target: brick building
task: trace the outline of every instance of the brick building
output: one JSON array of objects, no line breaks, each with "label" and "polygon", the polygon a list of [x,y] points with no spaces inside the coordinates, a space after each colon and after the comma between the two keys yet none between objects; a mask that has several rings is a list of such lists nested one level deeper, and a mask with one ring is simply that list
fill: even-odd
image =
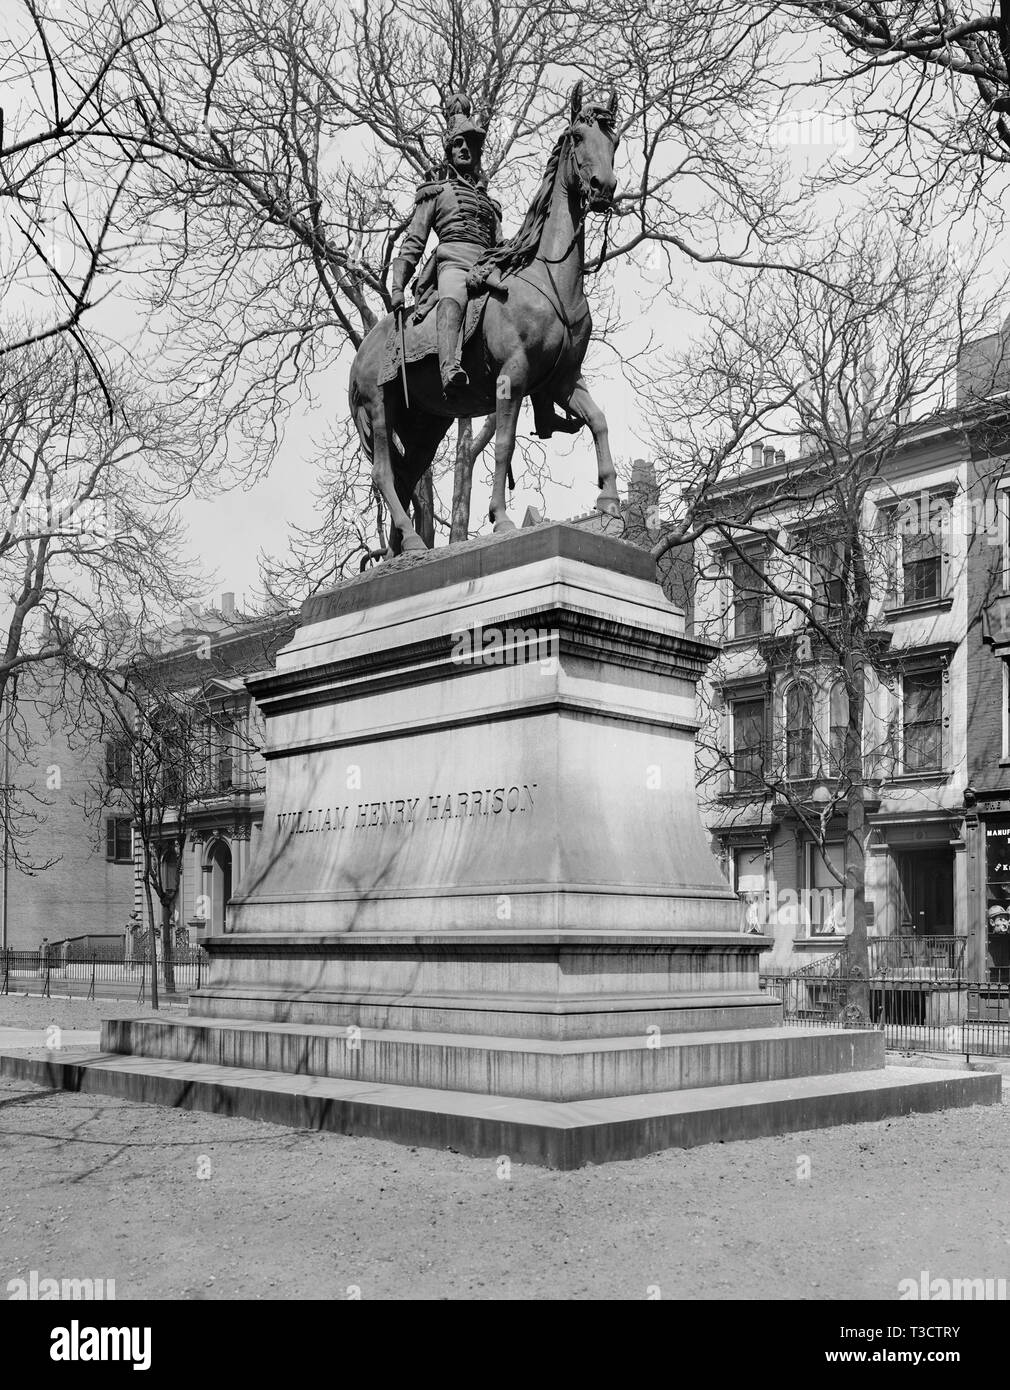
[{"label": "brick building", "polygon": [[968,583],[969,619],[965,639],[968,679],[968,780],[964,834],[967,875],[966,927],[976,980],[980,981],[980,1012],[983,1016],[999,1007],[994,991],[984,986],[1010,986],[1010,394],[1010,318],[999,333],[975,343],[959,377],[959,402],[972,417],[969,486],[970,509],[980,521],[970,545]]},{"label": "brick building", "polygon": [[[864,533],[881,537],[882,574],[867,626],[878,656],[867,688],[863,753],[867,823],[865,881],[869,933],[950,961],[957,956],[973,979],[985,979],[994,962],[985,926],[984,822],[1010,827],[1010,787],[1005,664],[997,660],[982,619],[992,566],[1006,567],[1006,494],[1001,483],[999,406],[990,399],[982,410],[970,404],[913,428],[866,493]],[[786,470],[800,471],[780,453],[759,448],[726,490],[742,489],[771,499],[743,564],[736,548],[712,542],[698,549],[695,634],[722,646],[707,687],[709,703],[698,752],[703,813],[729,878],[748,903],[748,918],[773,936],[774,947],[762,963],[770,970],[796,969],[837,953],[846,931],[845,900],[839,881],[845,834],[844,805],[820,838],[810,833],[820,805],[828,805],[848,713],[836,669],[810,637],[800,614],[771,594],[783,585],[781,551],[763,542],[761,532],[790,538],[789,586],[812,597],[815,583],[825,585],[818,602],[830,606],[833,537],[815,521],[773,503]],[[993,515],[970,503],[983,487],[998,495],[999,540],[992,535]]]},{"label": "brick building", "polygon": [[136,895],[129,819],[117,813],[115,781],[120,773],[97,719],[79,697],[78,687],[59,670],[42,665],[26,669],[19,677],[16,698],[3,717],[7,770],[3,785],[10,786],[13,829],[0,828],[0,942],[15,950],[36,950],[46,939],[51,943],[71,937],[124,933]]},{"label": "brick building", "polygon": [[[35,950],[47,939],[51,946],[68,938],[126,936],[131,919],[143,921],[146,916],[141,877],[141,846],[131,821],[129,798],[121,792],[132,775],[129,744],[113,735],[114,721],[105,724],[59,670],[34,669],[19,680],[5,784],[17,789],[11,803],[25,808],[12,839],[0,833],[0,920],[6,944],[13,950]],[[209,794],[190,810],[178,905],[178,926],[188,929],[191,941],[223,926],[226,903],[245,870],[262,821],[264,774],[255,708],[244,686],[244,675],[272,666],[275,653],[294,631],[295,621],[286,615],[251,619],[235,612],[233,595],[225,594],[220,607],[189,611],[164,629],[151,647],[147,663],[171,689],[187,694],[207,709],[205,758],[210,769]]]},{"label": "brick building", "polygon": [[[221,608],[191,613],[160,636],[159,650],[151,651],[142,666],[156,685],[174,692],[206,712],[195,753],[207,768],[205,791],[187,810],[181,865],[170,865],[180,878],[175,912],[177,929],[185,929],[191,944],[224,928],[229,900],[246,871],[262,828],[265,794],[265,764],[261,754],[262,734],[257,709],[245,686],[245,677],[273,666],[277,651],[290,639],[297,622],[288,613],[253,619],[236,613],[232,594],[225,594]],[[168,835],[177,824],[170,816],[164,825]]]}]

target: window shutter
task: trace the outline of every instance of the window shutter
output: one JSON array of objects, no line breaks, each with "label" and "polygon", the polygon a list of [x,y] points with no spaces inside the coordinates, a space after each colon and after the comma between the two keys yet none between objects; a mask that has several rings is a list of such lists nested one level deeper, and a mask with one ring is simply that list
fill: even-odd
[{"label": "window shutter", "polygon": [[116,819],[111,817],[106,820],[106,833],[107,837],[106,850],[106,858],[110,860],[115,860],[116,856]]},{"label": "window shutter", "polygon": [[892,606],[897,602],[899,566],[899,540],[896,523],[896,514],[891,511],[882,511],[879,518],[880,550],[882,563],[886,606]]}]

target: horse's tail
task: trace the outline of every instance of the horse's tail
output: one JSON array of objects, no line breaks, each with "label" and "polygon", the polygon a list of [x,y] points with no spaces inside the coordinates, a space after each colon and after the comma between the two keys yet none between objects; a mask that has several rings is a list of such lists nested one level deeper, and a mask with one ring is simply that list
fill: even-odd
[{"label": "horse's tail", "polygon": [[356,382],[352,376],[349,387],[349,406],[351,415],[359,435],[363,451],[368,461],[372,462],[374,439],[373,430],[370,416],[365,406],[364,400]]}]

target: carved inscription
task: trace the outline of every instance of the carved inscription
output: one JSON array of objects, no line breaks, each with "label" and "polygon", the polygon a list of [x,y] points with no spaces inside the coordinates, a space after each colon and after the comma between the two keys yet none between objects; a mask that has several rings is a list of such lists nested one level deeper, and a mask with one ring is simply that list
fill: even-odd
[{"label": "carved inscription", "polygon": [[283,835],[395,828],[412,828],[419,824],[478,818],[490,818],[528,812],[534,809],[537,784],[524,784],[407,798],[400,798],[309,809],[305,808],[277,813],[277,831]]}]

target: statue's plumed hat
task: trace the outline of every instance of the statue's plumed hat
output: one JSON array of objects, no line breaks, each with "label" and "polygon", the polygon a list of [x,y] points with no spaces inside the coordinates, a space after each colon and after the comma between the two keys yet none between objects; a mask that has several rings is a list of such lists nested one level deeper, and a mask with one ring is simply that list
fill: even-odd
[{"label": "statue's plumed hat", "polygon": [[472,118],[472,104],[465,94],[453,93],[445,100],[444,109],[447,125],[443,148],[448,153],[455,139],[461,136],[474,136],[482,146],[487,133]]}]

